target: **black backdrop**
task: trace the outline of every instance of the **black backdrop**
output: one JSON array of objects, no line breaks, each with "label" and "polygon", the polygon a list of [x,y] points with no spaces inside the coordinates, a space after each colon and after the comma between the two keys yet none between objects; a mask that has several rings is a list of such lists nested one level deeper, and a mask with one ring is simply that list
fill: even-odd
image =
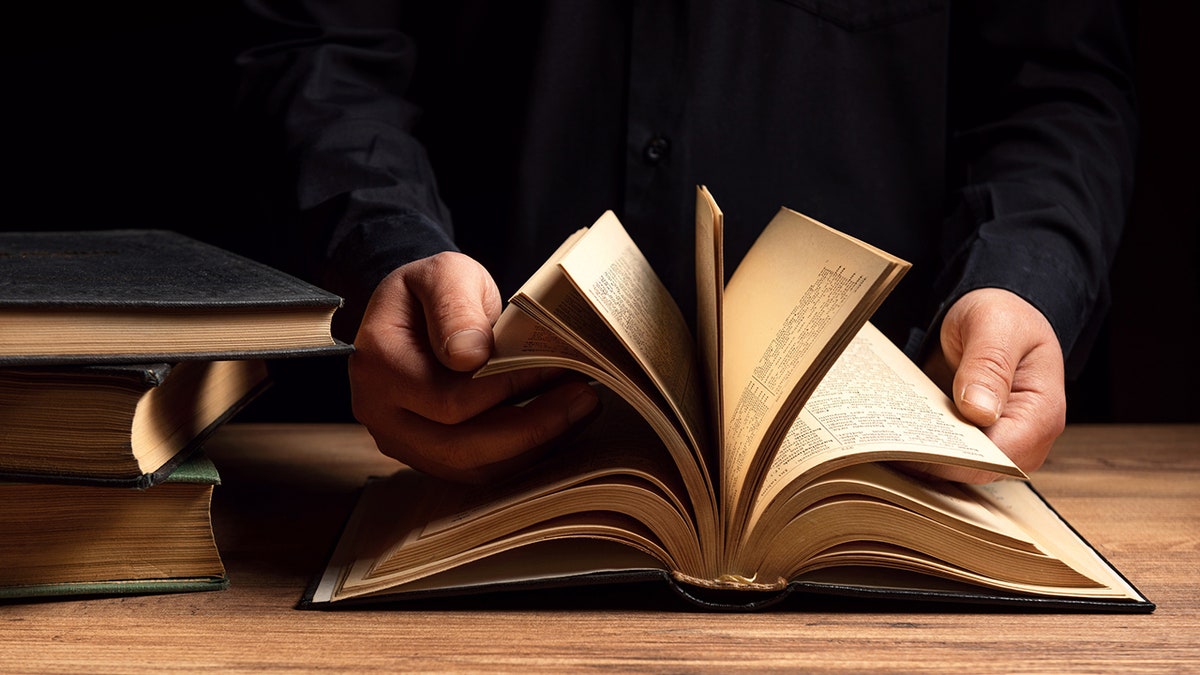
[{"label": "black backdrop", "polygon": [[[9,30],[3,48],[4,129],[3,229],[170,228],[270,263],[271,242],[248,237],[257,214],[242,168],[231,106],[236,86],[235,53],[254,40],[237,4],[228,0],[177,0],[167,3],[80,3],[69,7],[47,2],[6,12]],[[1200,107],[1194,94],[1200,5],[1193,3],[1146,3],[1138,7],[1139,90],[1144,126],[1136,194],[1126,235],[1114,269],[1114,305],[1084,374],[1068,388],[1070,421],[1197,422],[1199,367],[1200,265]],[[238,418],[244,420],[349,420],[343,359],[273,363],[277,385]]]}]

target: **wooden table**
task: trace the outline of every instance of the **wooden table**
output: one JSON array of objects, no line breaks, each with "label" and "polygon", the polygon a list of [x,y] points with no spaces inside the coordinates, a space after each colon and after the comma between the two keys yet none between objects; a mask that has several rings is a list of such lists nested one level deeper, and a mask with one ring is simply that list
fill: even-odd
[{"label": "wooden table", "polygon": [[360,427],[335,425],[288,426],[233,424],[220,431],[208,447],[224,478],[214,500],[215,532],[231,578],[231,588],[220,592],[0,605],[0,669],[70,672],[316,670],[359,671],[696,671],[705,670],[993,672],[1199,672],[1200,664],[1200,426],[1078,426],[1069,428],[1035,482],[1054,506],[1159,607],[1153,615],[1090,615],[822,603],[757,614],[705,614],[644,590],[436,604],[402,610],[304,611],[293,609],[306,584],[320,568],[364,477],[397,467],[375,450],[370,438]]}]

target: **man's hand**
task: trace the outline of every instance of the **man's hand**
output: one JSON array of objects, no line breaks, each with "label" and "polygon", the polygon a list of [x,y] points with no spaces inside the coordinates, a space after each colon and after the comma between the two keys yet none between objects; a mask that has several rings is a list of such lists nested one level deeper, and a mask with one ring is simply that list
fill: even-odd
[{"label": "man's hand", "polygon": [[[355,340],[356,351],[348,360],[354,415],[369,429],[381,451],[427,473],[457,481],[480,482],[534,460],[553,441],[594,410],[598,398],[583,381],[552,382],[562,376],[561,370],[523,371],[475,379],[470,375],[490,357],[493,343],[492,325],[503,308],[496,285],[485,269],[474,260],[458,253],[442,253],[401,266],[383,280],[373,293]],[[549,385],[549,389],[522,406],[504,404],[519,396],[528,396]]]},{"label": "man's hand", "polygon": [[[1035,307],[1009,291],[990,288],[975,290],[963,296],[947,312],[940,331],[940,350],[925,363],[925,370],[952,395],[956,407],[967,420],[979,426],[1026,474],[1040,468],[1065,425],[1066,409],[1064,357],[1056,335],[1048,320]],[[921,470],[944,478],[975,483],[987,482],[997,476],[986,472],[922,464]]]}]

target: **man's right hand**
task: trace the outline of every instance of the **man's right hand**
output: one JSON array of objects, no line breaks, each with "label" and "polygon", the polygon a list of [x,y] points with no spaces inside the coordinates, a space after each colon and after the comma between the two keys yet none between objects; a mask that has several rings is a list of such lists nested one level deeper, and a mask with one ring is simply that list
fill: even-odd
[{"label": "man's right hand", "polygon": [[[522,371],[474,379],[471,374],[488,360],[493,348],[492,326],[503,308],[498,290],[489,273],[478,262],[460,253],[446,252],[412,262],[394,270],[373,292],[355,340],[356,352],[348,359],[354,415],[368,428],[382,452],[426,473],[461,482],[480,482],[526,465],[597,406],[598,398],[585,382],[578,380],[559,381],[563,374],[560,370]],[[538,396],[520,406],[505,403],[540,392]]]}]

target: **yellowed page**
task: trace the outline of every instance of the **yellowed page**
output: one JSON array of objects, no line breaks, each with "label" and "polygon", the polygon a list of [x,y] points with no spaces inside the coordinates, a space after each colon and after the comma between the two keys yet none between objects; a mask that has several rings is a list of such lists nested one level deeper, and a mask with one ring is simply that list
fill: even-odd
[{"label": "yellowed page", "polygon": [[911,476],[883,463],[870,462],[841,468],[804,483],[803,489],[786,491],[781,498],[771,502],[758,516],[744,538],[738,550],[731,554],[735,569],[757,570],[772,543],[790,521],[814,505],[832,499],[874,498],[896,504],[912,511],[915,517],[930,518],[969,535],[1017,549],[1035,552],[1039,550],[1023,528],[1014,523],[1007,515],[997,513],[986,500],[977,499],[970,486],[944,481],[930,481]]},{"label": "yellowed page", "polygon": [[595,310],[651,378],[694,439],[707,439],[706,414],[692,336],[678,307],[641,252],[630,238],[614,214],[607,211],[563,257],[559,265]]},{"label": "yellowed page", "polygon": [[725,291],[723,388],[725,433],[722,463],[722,498],[733,529],[740,519],[738,503],[745,483],[757,481],[775,448],[762,446],[774,423],[782,436],[797,408],[867,316],[863,312],[876,306],[908,264],[789,209],[781,209],[740,264]]},{"label": "yellowed page", "polygon": [[404,470],[385,481],[369,486],[368,496],[380,502],[363,501],[355,511],[365,513],[370,523],[348,526],[335,556],[341,569],[339,586],[350,594],[371,592],[440,572],[519,547],[556,538],[599,537],[638,546],[653,546],[664,567],[702,576],[712,575],[716,561],[702,542],[717,536],[716,529],[698,530],[672,462],[638,416],[618,401],[605,401],[599,421],[570,444],[526,472],[503,482],[480,486],[453,485]]},{"label": "yellowed page", "polygon": [[[717,520],[713,486],[708,467],[698,455],[699,450],[690,444],[678,421],[644,372],[634,364],[623,370],[614,370],[593,360],[518,307],[511,305],[504,310],[494,327],[495,343],[493,356],[485,366],[475,374],[479,377],[521,369],[547,367],[566,368],[588,375],[609,389],[635,410],[651,427],[667,449],[675,462],[699,521],[715,530]],[[618,402],[609,400],[604,405],[609,409]],[[600,391],[602,398],[609,399],[605,392]]]},{"label": "yellowed page", "polygon": [[854,563],[842,557],[841,564],[886,564],[898,554],[914,561],[927,557],[942,564],[937,571],[961,570],[973,578],[989,579],[1003,583],[1068,588],[1096,587],[1096,583],[1064,561],[1037,551],[1014,548],[966,534],[957,529],[917,515],[903,507],[878,500],[849,498],[820,503],[789,522],[771,542],[771,549],[756,574],[760,580],[793,578],[797,574],[816,565],[834,563],[841,554],[852,552]]},{"label": "yellowed page", "polygon": [[[1004,521],[1004,531],[1020,533],[1034,548],[994,549],[992,556],[982,551],[963,557],[968,548],[977,546],[978,538],[955,534],[941,535],[924,518],[902,516],[889,527],[876,518],[858,517],[865,530],[875,529],[874,536],[860,537],[832,535],[828,547],[810,546],[820,552],[807,556],[777,550],[776,563],[794,568],[786,574],[790,579],[802,571],[831,566],[878,565],[893,570],[907,570],[1011,592],[1028,593],[1050,597],[1146,599],[1129,584],[1048,506],[1025,481],[1007,479],[980,486],[957,486],[969,502],[990,512],[988,518]],[[831,528],[815,522],[809,524],[810,537],[796,530],[775,535],[773,542],[805,542],[824,537]],[[877,581],[889,586],[919,588],[920,581],[878,577]],[[853,519],[842,512],[843,522]]]},{"label": "yellowed page", "polygon": [[751,523],[784,492],[789,494],[822,473],[853,463],[873,461],[908,460],[967,466],[1024,478],[1024,474],[978,428],[959,417],[950,399],[882,333],[869,323],[864,326],[815,391],[789,431],[766,476],[754,508]]},{"label": "yellowed page", "polygon": [[1128,582],[1089,545],[1024,482],[1011,480],[1001,480],[987,485],[966,487],[986,500],[991,508],[1019,525],[1049,554],[1064,561],[1074,569],[1104,586],[1096,594],[1101,597],[1114,596],[1145,600]]},{"label": "yellowed page", "polygon": [[[586,372],[595,376],[594,370],[602,370],[607,377],[605,384],[612,386],[611,380],[619,380],[618,391],[638,390],[646,394],[633,403],[640,406],[644,400],[661,401],[661,395],[641,366],[558,266],[557,261],[588,231],[582,230],[571,237],[514,295],[493,329],[495,342],[494,355],[475,376],[483,376],[520,367],[540,367],[554,364],[546,363],[547,358],[560,359],[587,366]],[[669,405],[660,405],[663,412],[674,415]],[[688,442],[694,447],[697,441],[687,437]]]},{"label": "yellowed page", "polygon": [[697,317],[697,342],[700,365],[705,381],[712,438],[723,439],[723,405],[721,396],[720,375],[723,347],[722,327],[724,283],[723,236],[723,214],[708,190],[701,185],[697,190],[695,223],[696,231],[695,262]]},{"label": "yellowed page", "polygon": [[236,361],[184,362],[175,365],[167,383],[151,390],[138,403],[131,429],[131,444],[137,455],[141,470],[146,473],[158,470],[182,448],[268,377],[267,363],[262,360],[240,360]]},{"label": "yellowed page", "polygon": [[[631,571],[643,569],[665,570],[664,554],[654,555],[626,543],[597,538],[572,538],[548,539],[509,550],[403,584],[400,590],[406,593],[430,590],[468,592],[472,589],[487,589],[497,584],[510,585],[534,584],[553,580],[560,583],[573,578],[608,573],[627,574]],[[323,583],[314,594],[314,602],[333,600],[333,585]],[[382,594],[390,594],[394,589],[389,585]],[[324,578],[337,578],[328,570]]]}]

